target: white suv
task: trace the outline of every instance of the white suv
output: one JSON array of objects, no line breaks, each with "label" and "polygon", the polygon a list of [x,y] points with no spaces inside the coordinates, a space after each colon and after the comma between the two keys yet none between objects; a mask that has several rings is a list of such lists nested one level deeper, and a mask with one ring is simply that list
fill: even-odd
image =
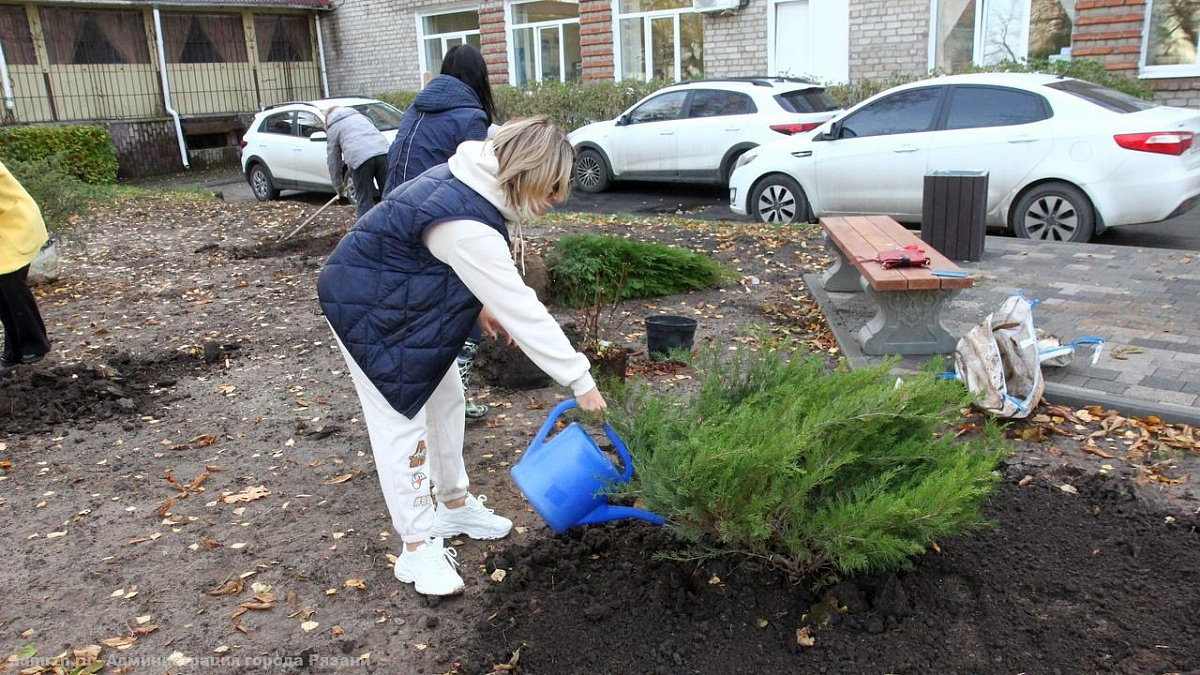
[{"label": "white suv", "polygon": [[351,107],[366,115],[391,143],[396,135],[403,113],[387,103],[368,98],[334,98],[302,102],[287,103],[269,107],[256,115],[241,142],[241,161],[244,174],[257,200],[264,201],[276,198],[282,189],[334,193],[327,168],[324,117],[325,111],[332,107]]},{"label": "white suv", "polygon": [[640,101],[616,119],[587,125],[571,133],[569,139],[578,152],[572,178],[580,191],[592,193],[606,190],[612,180],[639,180],[726,183],[739,156],[751,148],[781,140],[784,136],[807,131],[832,118],[840,109],[822,87],[796,78],[761,78],[712,79],[687,82],[663,88]]}]

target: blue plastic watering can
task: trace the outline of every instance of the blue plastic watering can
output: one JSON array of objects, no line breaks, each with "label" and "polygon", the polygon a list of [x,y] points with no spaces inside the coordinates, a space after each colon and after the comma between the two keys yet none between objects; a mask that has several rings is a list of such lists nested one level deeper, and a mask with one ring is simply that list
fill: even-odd
[{"label": "blue plastic watering can", "polygon": [[628,482],[633,474],[632,460],[625,445],[608,423],[604,423],[604,430],[616,449],[624,466],[624,472],[619,474],[613,464],[601,451],[589,434],[577,423],[573,423],[547,441],[547,437],[562,413],[577,406],[576,400],[567,400],[555,407],[519,463],[510,469],[514,480],[536,511],[556,533],[562,534],[573,526],[597,523],[626,518],[633,518],[660,525],[665,522],[661,516],[645,510],[631,507],[609,505],[604,490],[615,482]]}]

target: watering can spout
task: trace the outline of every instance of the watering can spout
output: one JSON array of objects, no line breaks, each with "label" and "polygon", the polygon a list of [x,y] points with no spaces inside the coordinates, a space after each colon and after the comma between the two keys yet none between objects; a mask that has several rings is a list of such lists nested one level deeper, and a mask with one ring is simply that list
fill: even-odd
[{"label": "watering can spout", "polygon": [[662,525],[666,522],[661,516],[645,510],[631,507],[601,504],[580,519],[576,524],[579,525],[594,524],[621,519],[638,519],[657,525]]}]

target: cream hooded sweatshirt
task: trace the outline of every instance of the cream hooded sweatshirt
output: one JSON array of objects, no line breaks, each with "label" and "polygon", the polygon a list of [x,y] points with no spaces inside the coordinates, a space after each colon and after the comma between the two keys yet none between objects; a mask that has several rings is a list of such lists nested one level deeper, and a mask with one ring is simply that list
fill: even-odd
[{"label": "cream hooded sweatshirt", "polygon": [[[597,386],[589,372],[590,364],[586,356],[574,350],[557,322],[521,278],[505,240],[498,232],[482,222],[471,220],[455,220],[440,223],[428,228],[424,236],[425,245],[437,259],[450,266],[471,292],[491,313],[528,357],[559,384],[570,387],[577,397],[586,394]],[[489,141],[469,141],[461,144],[448,163],[452,174],[495,206],[510,223],[518,222],[496,182],[498,163]]]}]

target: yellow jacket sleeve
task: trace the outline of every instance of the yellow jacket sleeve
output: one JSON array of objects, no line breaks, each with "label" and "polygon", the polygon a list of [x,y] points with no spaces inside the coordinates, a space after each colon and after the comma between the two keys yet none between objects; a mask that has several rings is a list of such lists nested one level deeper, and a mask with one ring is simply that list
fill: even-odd
[{"label": "yellow jacket sleeve", "polygon": [[36,256],[47,239],[48,235],[39,207],[25,189],[12,175],[2,163],[0,163],[0,274],[11,273],[29,264]]}]

